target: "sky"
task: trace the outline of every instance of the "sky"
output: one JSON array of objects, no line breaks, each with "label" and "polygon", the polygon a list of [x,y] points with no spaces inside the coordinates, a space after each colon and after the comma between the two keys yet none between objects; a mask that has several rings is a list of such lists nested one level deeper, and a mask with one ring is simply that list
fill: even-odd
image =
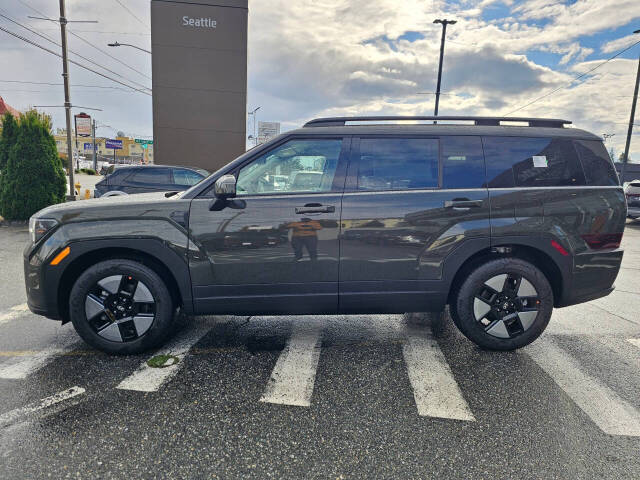
[{"label": "sky", "polygon": [[[249,0],[248,111],[260,106],[258,120],[281,122],[283,130],[294,129],[313,117],[337,115],[432,115],[442,26],[432,23],[435,18],[457,19],[457,24],[448,26],[440,105],[440,115],[497,115],[563,118],[593,133],[613,135],[607,143],[618,155],[623,152],[640,50],[639,44],[604,64],[606,60],[640,40],[632,31],[640,29],[640,0],[454,0]],[[69,47],[74,53],[69,57],[85,64],[77,53],[118,74],[127,83],[151,88],[151,56],[129,47],[109,48],[106,43],[117,41],[150,49],[150,0],[67,0],[68,17],[73,20],[98,20],[94,23],[70,23]],[[0,96],[19,110],[38,105],[63,105],[61,59],[0,31]],[[152,137],[152,97],[129,89],[73,65],[70,70],[72,103],[77,106],[98,108],[99,136],[113,136],[117,130],[138,138]],[[56,0],[0,0],[0,13],[57,42],[60,28],[52,22],[27,18],[31,15],[58,16]],[[59,52],[59,47],[0,16],[0,25]],[[631,158],[640,162],[640,124],[632,137]],[[64,127],[63,108],[41,108],[52,115],[55,127]],[[246,130],[254,130],[250,118]]]}]

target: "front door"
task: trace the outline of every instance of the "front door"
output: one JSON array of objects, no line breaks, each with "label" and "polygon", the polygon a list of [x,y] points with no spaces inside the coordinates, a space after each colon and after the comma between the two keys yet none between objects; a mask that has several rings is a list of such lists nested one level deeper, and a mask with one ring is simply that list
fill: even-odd
[{"label": "front door", "polygon": [[305,139],[292,137],[244,164],[233,172],[237,179],[237,196],[226,209],[210,212],[211,194],[192,201],[189,224],[193,245],[189,251],[195,307],[199,313],[273,314],[300,313],[337,313],[338,294],[340,210],[349,141],[338,138]]}]

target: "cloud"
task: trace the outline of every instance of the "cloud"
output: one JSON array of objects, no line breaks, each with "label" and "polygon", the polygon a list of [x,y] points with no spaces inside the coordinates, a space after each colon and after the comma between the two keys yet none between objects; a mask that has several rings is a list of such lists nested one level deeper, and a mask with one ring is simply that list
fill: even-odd
[{"label": "cloud", "polygon": [[604,53],[611,53],[619,51],[632,45],[637,42],[640,42],[640,35],[636,34],[632,34],[608,42],[603,45],[600,50]]},{"label": "cloud", "polygon": [[[610,40],[599,48],[585,42],[585,37],[620,31],[621,23],[631,24],[640,17],[640,3],[636,0],[583,0],[571,3],[554,0],[529,0],[519,3],[508,0],[460,0],[456,2],[413,0],[249,0],[249,106],[262,106],[259,119],[281,121],[284,128],[293,128],[313,116],[347,114],[429,114],[433,112],[434,95],[418,95],[435,91],[440,42],[441,26],[432,24],[435,18],[455,18],[459,23],[448,28],[440,111],[444,114],[500,114],[513,109],[570,82],[575,75],[597,65],[609,54],[633,43],[633,35]],[[617,148],[623,142],[637,63],[620,57],[578,82],[517,112],[527,116],[554,116],[572,118],[577,125],[599,133],[616,133],[611,142]],[[130,48],[109,49],[105,43],[118,40],[148,48],[151,39],[144,26],[111,1],[68,0],[69,16],[75,19],[98,19],[98,25],[71,25],[71,29],[121,33],[78,33],[109,54],[143,72],[142,76],[74,37],[69,40],[71,48],[132,80],[150,85],[150,56]],[[152,127],[151,99],[143,95],[116,90],[73,87],[72,103],[103,109],[95,114],[98,120],[124,132],[150,135]],[[2,77],[60,83],[60,60],[1,33],[3,65],[11,65]],[[21,93],[16,86],[0,82],[0,94],[11,104],[21,109],[34,104],[55,105],[63,103],[61,86],[23,86]],[[3,7],[13,17],[29,23],[57,41],[59,33],[54,24],[26,19],[33,13],[17,1]],[[71,66],[71,84],[112,85],[109,81]],[[50,16],[57,17],[57,5],[47,0],[29,0],[29,4]],[[149,19],[149,1],[127,4],[143,20]],[[540,52],[558,54],[552,66],[539,64]],[[56,127],[64,124],[63,109],[51,109]],[[495,13],[503,11],[505,18],[495,18]],[[640,159],[640,141],[635,148]],[[105,127],[99,134],[111,134]]]}]

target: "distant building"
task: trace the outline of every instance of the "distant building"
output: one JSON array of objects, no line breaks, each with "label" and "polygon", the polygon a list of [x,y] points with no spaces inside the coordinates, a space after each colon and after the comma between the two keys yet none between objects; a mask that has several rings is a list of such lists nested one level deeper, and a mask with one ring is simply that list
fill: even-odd
[{"label": "distant building", "polygon": [[[148,144],[144,149],[142,144],[135,142],[135,139],[128,137],[116,137],[112,138],[100,137],[96,137],[97,159],[102,162],[115,163],[138,164],[154,164],[154,159],[153,144]],[[78,151],[80,156],[84,157],[88,160],[92,159],[92,137],[78,137]],[[67,158],[67,138],[65,129],[57,129],[56,135],[54,135],[58,152],[61,157]],[[114,150],[106,147],[106,141],[110,139],[121,140],[123,147],[122,149],[115,149],[115,157]],[[75,134],[72,138],[72,142],[75,148]]]}]

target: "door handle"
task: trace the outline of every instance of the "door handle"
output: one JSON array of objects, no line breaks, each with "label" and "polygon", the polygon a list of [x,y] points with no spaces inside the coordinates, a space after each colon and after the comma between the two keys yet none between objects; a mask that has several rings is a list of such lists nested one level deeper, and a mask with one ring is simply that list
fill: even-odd
[{"label": "door handle", "polygon": [[295,207],[295,213],[298,214],[323,213],[335,213],[335,206],[331,206],[323,205],[316,203],[310,203],[300,207]]},{"label": "door handle", "polygon": [[483,204],[483,200],[470,200],[466,198],[461,198],[457,199],[449,200],[444,202],[444,208],[451,208],[457,211],[467,211],[471,208],[480,208]]}]

